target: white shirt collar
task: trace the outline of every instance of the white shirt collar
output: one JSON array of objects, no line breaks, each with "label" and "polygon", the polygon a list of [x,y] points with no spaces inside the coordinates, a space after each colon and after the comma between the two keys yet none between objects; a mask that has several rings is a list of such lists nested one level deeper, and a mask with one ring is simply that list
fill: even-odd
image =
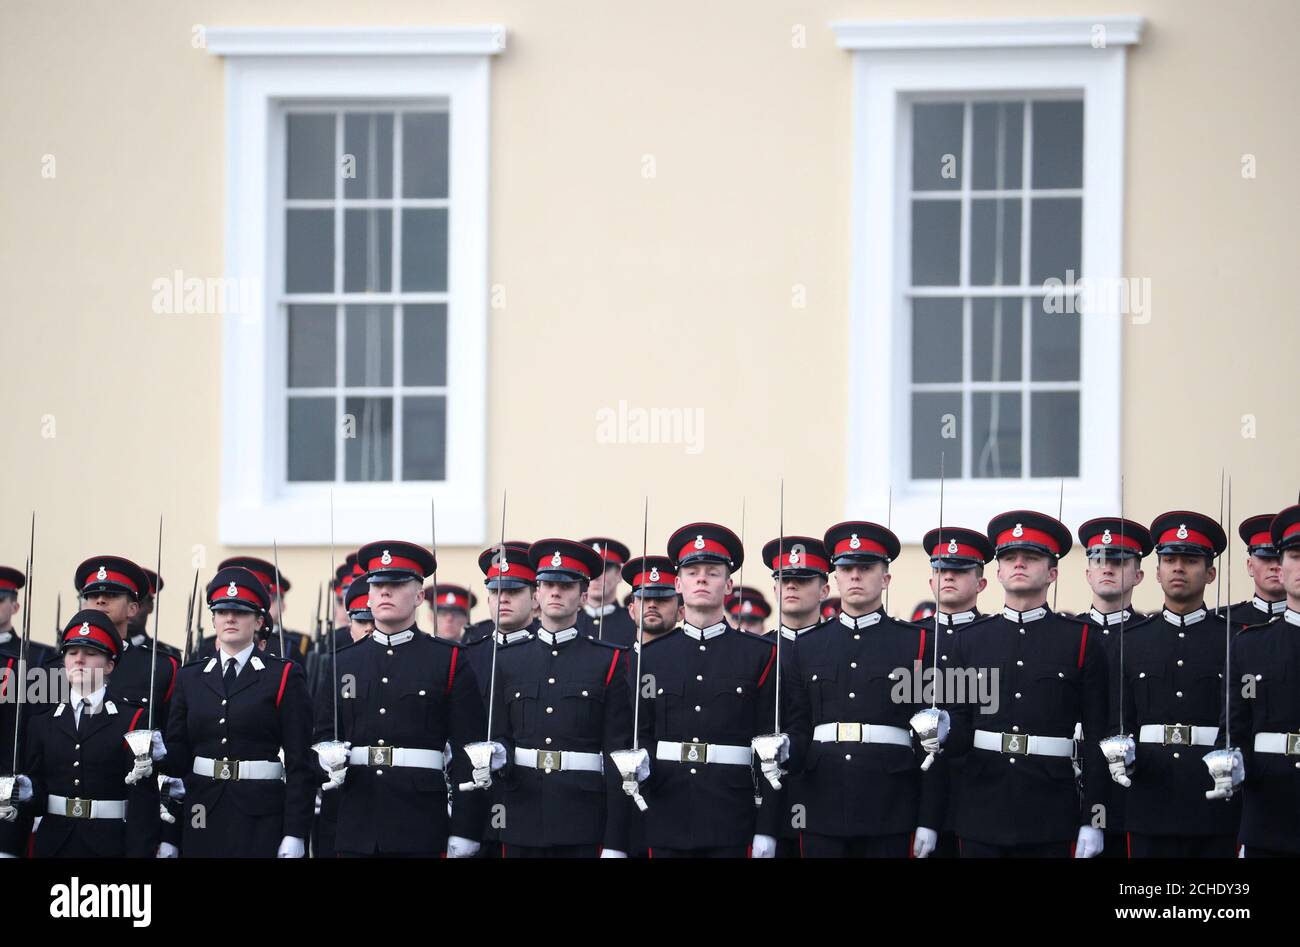
[{"label": "white shirt collar", "polygon": [[1039,606],[1022,612],[1005,605],[1002,611],[1003,616],[1008,620],[1020,624],[1026,624],[1040,619],[1044,617],[1048,614],[1048,609],[1044,606]]},{"label": "white shirt collar", "polygon": [[69,703],[75,714],[75,719],[79,722],[80,714],[82,709],[81,705],[83,700],[88,700],[90,705],[88,709],[90,714],[94,715],[100,712],[106,695],[106,685],[101,685],[97,690],[88,695],[82,695],[74,688],[70,688],[69,697]]},{"label": "white shirt collar", "polygon": [[565,643],[577,637],[578,631],[576,627],[572,627],[553,633],[541,627],[536,631],[539,639],[549,645],[554,645],[558,643]]},{"label": "white shirt collar", "polygon": [[594,619],[603,615],[607,616],[613,613],[616,607],[615,603],[608,603],[599,607],[588,605],[583,606],[584,610],[588,616]]},{"label": "white shirt collar", "polygon": [[1270,602],[1261,598],[1261,597],[1255,594],[1252,598],[1252,603],[1256,609],[1267,614],[1276,615],[1284,614],[1287,608],[1287,603],[1285,599],[1274,602]]},{"label": "white shirt collar", "polygon": [[503,632],[499,630],[495,632],[497,644],[502,645],[512,644],[529,638],[533,635],[525,628],[510,632]]},{"label": "white shirt collar", "polygon": [[853,630],[860,630],[873,626],[882,620],[883,615],[881,611],[874,611],[862,616],[853,617],[842,611],[838,616],[841,624],[846,627]]},{"label": "white shirt collar", "polygon": [[725,621],[720,621],[702,629],[687,622],[683,622],[682,629],[686,635],[695,640],[708,640],[724,633],[728,627]]},{"label": "white shirt collar", "polygon": [[232,657],[236,660],[236,674],[242,673],[243,669],[249,660],[255,646],[255,642],[251,642],[238,653],[231,655],[222,649],[218,648],[218,654],[221,670],[224,674],[228,659]]},{"label": "white shirt collar", "polygon": [[148,641],[147,632],[141,631],[131,636],[128,640],[133,646],[140,647],[144,645]]},{"label": "white shirt collar", "polygon": [[956,613],[947,613],[940,611],[935,612],[938,620],[941,625],[962,625],[973,621],[977,616],[975,609]]},{"label": "white shirt collar", "polygon": [[1094,606],[1089,609],[1088,615],[1095,622],[1100,625],[1118,625],[1122,622],[1129,622],[1132,618],[1132,612],[1128,609],[1121,609],[1115,612],[1103,613]]},{"label": "white shirt collar", "polygon": [[386,647],[391,647],[403,644],[412,640],[415,636],[415,629],[407,629],[401,632],[393,634],[386,634],[380,631],[376,628],[371,634],[371,638],[378,643]]},{"label": "white shirt collar", "polygon": [[15,638],[13,631],[11,631],[0,633],[0,644],[6,644]]},{"label": "white shirt collar", "polygon": [[817,626],[815,624],[796,628],[791,628],[787,626],[781,626],[781,634],[787,640],[794,640],[799,636]]},{"label": "white shirt collar", "polygon": [[1283,614],[1286,622],[1296,626],[1300,626],[1300,611],[1298,611],[1287,608]]},{"label": "white shirt collar", "polygon": [[1182,627],[1198,623],[1206,618],[1207,612],[1205,608],[1201,607],[1185,615],[1179,615],[1170,611],[1166,608],[1162,608],[1162,613],[1165,620],[1171,624]]}]

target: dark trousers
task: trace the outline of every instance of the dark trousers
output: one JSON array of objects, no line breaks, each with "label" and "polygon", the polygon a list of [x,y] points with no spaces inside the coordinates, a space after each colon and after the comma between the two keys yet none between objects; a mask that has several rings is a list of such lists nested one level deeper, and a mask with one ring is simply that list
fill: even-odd
[{"label": "dark trousers", "polygon": [[777,840],[776,858],[781,859],[797,859],[802,857],[798,837],[792,837],[788,838],[782,837]]},{"label": "dark trousers", "polygon": [[1293,852],[1289,852],[1273,849],[1266,849],[1254,846],[1246,845],[1245,858],[1289,858],[1294,859],[1300,856],[1300,854]]},{"label": "dark trousers", "polygon": [[950,831],[943,831],[939,835],[935,850],[930,857],[935,858],[959,858],[959,841],[955,833]]},{"label": "dark trousers", "polygon": [[1104,849],[1099,857],[1124,859],[1129,857],[1128,850],[1128,833],[1116,830],[1104,830]]},{"label": "dark trousers", "polygon": [[600,850],[599,846],[593,845],[541,846],[523,846],[506,843],[501,844],[501,857],[513,859],[518,858],[595,858],[599,856]]},{"label": "dark trousers", "polygon": [[415,858],[441,858],[446,856],[444,852],[393,853],[361,853],[337,851],[336,858],[400,858],[404,859]]},{"label": "dark trousers", "polygon": [[750,857],[750,851],[749,846],[729,846],[695,849],[674,849],[654,846],[649,849],[649,858],[653,859],[664,858],[723,858],[742,859]]},{"label": "dark trousers", "polygon": [[905,833],[877,836],[837,837],[804,832],[801,837],[803,858],[907,858],[911,856],[912,833]]},{"label": "dark trousers", "polygon": [[1236,839],[1232,836],[1167,836],[1147,835],[1136,832],[1129,832],[1128,853],[1130,858],[1236,858]]},{"label": "dark trousers", "polygon": [[1068,858],[1073,856],[1074,843],[1065,841],[1009,846],[991,844],[963,838],[959,840],[960,857],[965,858]]}]

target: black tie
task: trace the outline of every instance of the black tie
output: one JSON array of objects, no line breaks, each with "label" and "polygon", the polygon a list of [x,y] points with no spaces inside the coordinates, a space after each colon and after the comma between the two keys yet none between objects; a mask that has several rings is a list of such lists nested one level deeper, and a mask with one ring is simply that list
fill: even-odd
[{"label": "black tie", "polygon": [[223,676],[225,691],[229,693],[237,677],[237,660],[232,656],[227,659],[225,671]]},{"label": "black tie", "polygon": [[89,711],[89,705],[90,703],[88,698],[82,698],[78,705],[78,713],[74,714],[74,729],[79,735],[82,721]]}]

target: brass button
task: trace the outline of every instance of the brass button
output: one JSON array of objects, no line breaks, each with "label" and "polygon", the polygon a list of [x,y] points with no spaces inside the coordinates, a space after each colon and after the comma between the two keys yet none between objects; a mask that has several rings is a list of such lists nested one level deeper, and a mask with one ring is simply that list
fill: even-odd
[{"label": "brass button", "polygon": [[376,775],[383,775],[383,769],[376,769],[375,772]]},{"label": "brass button", "polygon": [[227,738],[223,737],[220,742],[225,745],[228,741]]},{"label": "brass button", "polygon": [[555,684],[555,677],[554,679],[553,677],[548,679],[548,684],[552,684],[551,685]]},{"label": "brass button", "polygon": [[1017,664],[1018,667],[1023,667],[1023,660],[1017,660],[1016,664]]},{"label": "brass button", "polygon": [[426,690],[422,689],[418,692],[418,696],[426,696]]},{"label": "brass button", "polygon": [[547,707],[546,709],[546,713],[551,714],[549,713],[553,713],[553,707]]},{"label": "brass button", "polygon": [[689,772],[693,775],[696,774],[697,770],[695,768],[691,768]]},{"label": "brass button", "polygon": [[225,718],[220,718],[218,722],[220,723],[218,724],[225,724],[226,721]]},{"label": "brass button", "polygon": [[379,712],[381,715],[386,714],[386,708],[381,708],[380,707]]},{"label": "brass button", "polygon": [[548,745],[552,743],[552,738],[548,737],[543,741]]},{"label": "brass button", "polygon": [[850,699],[852,699],[856,697],[855,693],[851,692],[848,695]]},{"label": "brass button", "polygon": [[699,705],[695,705],[694,709],[697,713],[701,711],[701,706]]},{"label": "brass button", "polygon": [[1015,732],[1019,732],[1019,727],[1014,725],[1013,724],[1012,731]]},{"label": "brass button", "polygon": [[851,662],[850,667],[856,669],[857,667],[857,663],[855,662]]},{"label": "brass button", "polygon": [[696,675],[696,679],[697,681],[701,681],[703,680],[703,676],[698,674]]},{"label": "brass button", "polygon": [[846,761],[850,761],[852,758],[851,754],[845,754],[845,757]]},{"label": "brass button", "polygon": [[394,652],[391,648],[387,650],[387,655],[391,656],[395,653]]},{"label": "brass button", "polygon": [[706,647],[703,643],[699,645],[699,650],[702,651],[706,651]]},{"label": "brass button", "polygon": [[1013,765],[1016,761],[1016,760],[1014,756],[1013,756],[1009,758],[1009,762]]},{"label": "brass button", "polygon": [[589,696],[588,690],[584,690],[581,692],[581,696],[585,697]]},{"label": "brass button", "polygon": [[1184,661],[1180,658],[1177,662],[1177,666],[1181,667],[1182,666],[1184,665]]},{"label": "brass button", "polygon": [[377,744],[381,746],[385,745],[385,740],[380,738],[377,742]]},{"label": "brass button", "polygon": [[388,678],[386,677],[382,677],[381,679],[381,683],[386,684],[388,683]]}]

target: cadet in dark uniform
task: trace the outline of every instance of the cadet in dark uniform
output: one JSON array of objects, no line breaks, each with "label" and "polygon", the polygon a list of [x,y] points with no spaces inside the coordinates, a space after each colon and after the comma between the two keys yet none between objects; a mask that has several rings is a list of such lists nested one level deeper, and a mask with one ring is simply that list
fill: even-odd
[{"label": "cadet in dark uniform", "polygon": [[1266,514],[1248,517],[1239,525],[1239,535],[1247,547],[1247,570],[1254,583],[1253,595],[1250,599],[1231,605],[1231,614],[1234,627],[1238,629],[1254,625],[1265,624],[1284,614],[1286,607],[1286,595],[1281,578],[1281,561],[1279,552],[1272,542],[1270,528],[1275,516]]},{"label": "cadet in dark uniform", "polygon": [[[952,758],[968,755],[961,768],[955,825],[964,857],[1093,857],[1103,849],[1102,832],[1092,824],[1093,815],[1104,802],[1109,775],[1098,742],[1107,727],[1107,672],[1104,651],[1087,629],[1053,613],[1047,605],[1047,591],[1057,577],[1057,564],[1073,545],[1070,531],[1056,519],[1033,511],[1015,511],[992,518],[987,533],[997,553],[998,577],[1006,593],[1001,612],[968,623],[955,638],[956,667],[965,675],[944,690],[953,721],[944,752]],[[1082,805],[1072,763],[1076,723],[1083,723]]]},{"label": "cadet in dark uniform", "polygon": [[111,556],[101,556],[84,561],[76,570],[75,579],[83,607],[107,613],[123,641],[122,651],[108,685],[108,696],[113,699],[148,707],[152,667],[155,708],[153,719],[155,728],[162,728],[166,723],[180,660],[160,652],[155,659],[150,638],[145,646],[135,647],[127,638],[130,623],[138,616],[141,599],[149,588],[147,575],[141,567],[127,559]]},{"label": "cadet in dark uniform", "polygon": [[535,574],[542,617],[536,636],[497,653],[493,728],[494,756],[507,820],[501,830],[504,857],[627,857],[627,801],[619,774],[607,754],[632,745],[632,709],[626,648],[577,631],[577,617],[590,582],[602,575],[602,559],[589,544],[548,538],[531,546],[528,563]]},{"label": "cadet in dark uniform", "polygon": [[477,598],[469,591],[462,586],[440,583],[424,590],[424,597],[432,612],[436,602],[437,626],[434,633],[439,637],[460,643],[468,623],[470,611],[477,603]]},{"label": "cadet in dark uniform", "polygon": [[[21,721],[14,720],[17,712],[16,694],[10,690],[17,686],[22,635],[14,625],[14,619],[20,609],[18,591],[25,586],[25,574],[10,567],[0,566],[0,773],[11,775],[10,769],[13,759],[13,744],[16,723],[20,724],[19,743],[19,758],[21,762],[27,727],[33,712],[42,712],[49,709],[24,703]],[[29,807],[17,807],[14,820],[0,820],[0,858],[25,856],[33,818]],[[40,668],[50,661],[55,652],[45,646],[29,641],[28,668]]]},{"label": "cadet in dark uniform", "polygon": [[[230,567],[242,567],[254,573],[270,595],[269,621],[263,631],[267,638],[266,652],[274,656],[281,656],[279,634],[275,629],[282,620],[285,593],[291,590],[291,583],[282,571],[279,575],[280,586],[276,586],[276,571],[273,563],[256,557],[241,556],[224,559],[218,566],[218,570]],[[283,629],[284,647],[288,658],[296,664],[305,665],[310,643],[309,636],[299,632]]]},{"label": "cadet in dark uniform", "polygon": [[1231,732],[1227,737],[1241,751],[1245,775],[1244,800],[1239,833],[1246,858],[1300,856],[1300,505],[1282,510],[1272,521],[1269,538],[1281,557],[1281,578],[1288,606],[1282,615],[1266,625],[1249,627],[1235,635],[1232,643],[1230,672],[1233,685],[1229,689]]},{"label": "cadet in dark uniform", "polygon": [[636,630],[626,610],[618,605],[617,591],[621,578],[621,570],[630,558],[630,550],[622,542],[606,537],[588,537],[581,542],[603,557],[605,564],[603,577],[592,579],[587,599],[579,613],[576,626],[581,634],[595,636],[621,646],[631,646],[635,639]]},{"label": "cadet in dark uniform", "polygon": [[113,858],[154,856],[159,840],[159,802],[157,782],[153,775],[153,759],[162,756],[162,744],[156,733],[150,757],[138,764],[124,737],[128,731],[145,728],[145,709],[108,697],[106,684],[123,649],[119,634],[107,615],[95,610],[83,610],[74,615],[63,631],[61,652],[70,698],[31,720],[25,766],[31,792],[30,809],[42,817],[34,838],[34,857]]},{"label": "cadet in dark uniform", "polygon": [[188,664],[181,671],[165,734],[169,753],[162,766],[170,776],[183,778],[187,790],[181,850],[183,857],[303,857],[310,830],[317,777],[310,745],[312,709],[302,668],[263,651],[259,656],[254,638],[270,606],[270,594],[255,574],[241,567],[226,567],[219,570],[204,592],[218,640],[217,652],[205,661]]},{"label": "cadet in dark uniform", "polygon": [[[165,585],[160,576],[151,569],[141,567],[148,581],[149,592],[141,598],[139,612],[136,618],[128,624],[128,641],[131,647],[152,649],[152,639],[148,632],[149,622],[155,607],[157,595]],[[179,649],[159,640],[157,647],[158,654],[176,659],[178,664],[183,655]]]},{"label": "cadet in dark uniform", "polygon": [[1165,592],[1162,612],[1124,628],[1122,677],[1119,644],[1109,646],[1110,676],[1123,693],[1111,699],[1111,732],[1119,732],[1121,699],[1124,731],[1136,738],[1135,761],[1124,799],[1129,857],[1233,857],[1240,814],[1240,798],[1225,802],[1205,798],[1215,784],[1202,758],[1216,745],[1225,698],[1223,674],[1228,632],[1227,623],[1204,607],[1204,588],[1215,577],[1214,558],[1226,548],[1226,536],[1215,520],[1194,512],[1176,511],[1157,516],[1150,527],[1157,557],[1157,580]]},{"label": "cadet in dark uniform", "polygon": [[767,633],[767,622],[773,612],[761,590],[743,585],[729,596],[726,603],[728,623],[734,627],[753,635],[762,636]]},{"label": "cadet in dark uniform", "polygon": [[[502,623],[515,631],[525,628],[533,632],[537,624],[532,614],[533,604],[533,579],[529,578],[526,583],[510,581],[500,585],[488,585],[489,593],[488,603],[489,617],[481,621],[467,625],[462,634],[461,643],[468,645],[484,640],[489,640],[495,627],[496,615],[493,587],[507,590],[507,594],[503,600]],[[525,573],[531,571],[528,567],[528,551],[531,544],[523,541],[507,541],[503,544],[509,550],[507,574],[514,570],[514,575],[507,575],[508,579],[515,580]],[[512,603],[520,593],[509,591],[523,589],[526,584],[528,591],[522,604],[527,615],[522,625],[515,626],[521,619],[514,613],[508,622],[505,616],[518,610]],[[490,571],[492,558],[497,552],[497,547],[493,546],[481,553],[477,562],[490,581],[496,573]],[[485,689],[488,685],[480,680],[480,687]],[[480,668],[475,664],[476,674]]]},{"label": "cadet in dark uniform", "polygon": [[[1149,530],[1137,522],[1117,517],[1103,517],[1090,520],[1080,527],[1077,535],[1086,552],[1085,576],[1093,594],[1090,609],[1075,616],[1075,620],[1088,626],[1090,635],[1097,635],[1108,655],[1116,648],[1121,629],[1127,630],[1147,617],[1131,609],[1132,590],[1145,579],[1141,561],[1153,551],[1154,543]],[[1105,846],[1101,857],[1122,859],[1128,857],[1128,841],[1124,811],[1128,794],[1122,787],[1112,784],[1108,789],[1103,829]],[[1113,685],[1108,687],[1112,714],[1118,714],[1119,701],[1118,678],[1109,678]],[[1117,726],[1117,716],[1111,720]]]},{"label": "cadet in dark uniform", "polygon": [[[459,644],[421,633],[415,622],[424,580],[436,570],[435,556],[416,544],[397,540],[365,544],[358,554],[358,563],[365,567],[375,628],[370,637],[338,653],[338,733],[334,732],[332,691],[321,687],[316,698],[316,743],[337,739],[351,745],[344,760],[321,760],[340,795],[336,849],[341,856],[471,856],[478,850],[485,814],[483,792],[457,793],[450,818],[447,811],[448,785],[468,781],[472,771],[464,746],[487,738],[485,712],[475,677]],[[451,749],[449,773],[444,760],[444,747]]]},{"label": "cadet in dark uniform", "polygon": [[922,688],[909,688],[901,701],[898,683],[927,652],[927,629],[891,618],[883,612],[882,595],[889,582],[888,563],[899,555],[900,542],[891,531],[874,523],[854,521],[831,526],[825,537],[800,555],[798,549],[770,562],[774,570],[798,569],[816,582],[833,562],[842,610],[836,621],[823,623],[791,639],[789,673],[782,685],[790,707],[793,771],[801,776],[792,786],[792,798],[803,807],[806,823],[799,837],[803,857],[925,857],[933,851],[943,819],[944,761],[922,772],[923,752],[915,745],[909,722],[913,714],[928,707]]},{"label": "cadet in dark uniform", "polygon": [[668,553],[677,566],[677,589],[684,596],[685,624],[643,647],[641,678],[652,682],[654,696],[639,708],[642,792],[649,809],[645,813],[647,843],[653,857],[774,857],[781,816],[778,794],[755,770],[751,743],[754,737],[771,734],[774,725],[776,649],[772,643],[729,627],[724,618],[724,601],[733,588],[730,576],[743,562],[743,546],[735,534],[723,526],[700,522],[678,529],[669,540]]},{"label": "cadet in dark uniform", "polygon": [[[928,531],[923,537],[922,545],[930,557],[931,574],[929,586],[936,599],[929,615],[913,616],[912,622],[933,630],[937,614],[939,637],[939,667],[941,671],[955,665],[955,636],[966,626],[982,616],[978,609],[978,596],[988,587],[983,568],[994,558],[994,548],[984,534],[967,528],[949,526]],[[945,797],[943,825],[932,857],[955,858],[959,854],[955,823],[961,766],[964,760],[960,757],[947,760],[944,775],[947,786]],[[923,664],[928,667],[933,663],[933,656],[928,654]]]}]

